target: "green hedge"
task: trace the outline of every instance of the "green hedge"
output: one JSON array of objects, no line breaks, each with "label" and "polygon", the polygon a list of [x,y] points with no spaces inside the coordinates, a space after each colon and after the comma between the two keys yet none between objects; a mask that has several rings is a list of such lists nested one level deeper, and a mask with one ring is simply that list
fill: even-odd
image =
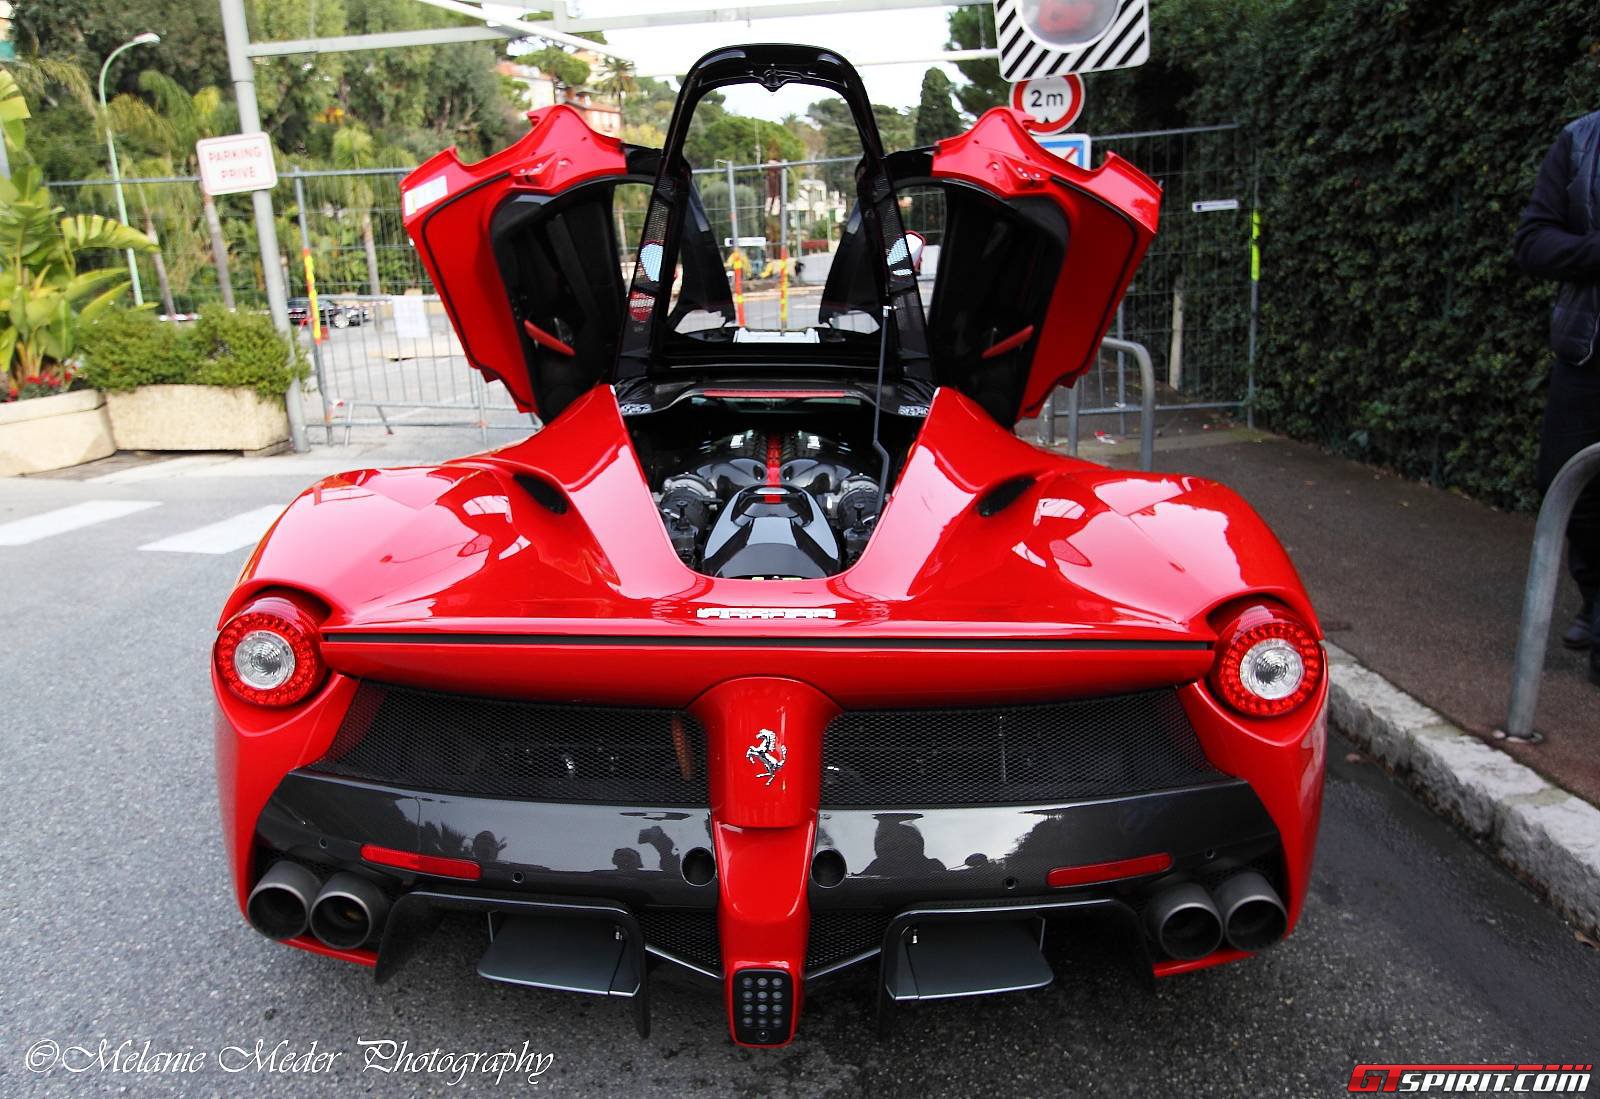
[{"label": "green hedge", "polygon": [[84,340],[84,379],[96,389],[118,391],[156,384],[194,384],[252,388],[265,397],[282,396],[294,378],[305,378],[307,371],[304,354],[297,344],[277,332],[267,316],[228,312],[220,308],[203,312],[198,320],[188,325],[159,322],[150,313],[129,311],[112,315],[95,324]]},{"label": "green hedge", "polygon": [[1090,122],[1096,132],[1239,121],[1259,155],[1263,225],[1263,326],[1259,375],[1261,414],[1270,427],[1506,507],[1533,504],[1532,469],[1549,358],[1545,332],[1552,287],[1521,275],[1511,257],[1511,235],[1543,154],[1566,121],[1600,107],[1600,5],[1593,0],[1468,0],[1434,4],[1402,0],[1153,0],[1153,61],[1141,69],[1088,77]]}]

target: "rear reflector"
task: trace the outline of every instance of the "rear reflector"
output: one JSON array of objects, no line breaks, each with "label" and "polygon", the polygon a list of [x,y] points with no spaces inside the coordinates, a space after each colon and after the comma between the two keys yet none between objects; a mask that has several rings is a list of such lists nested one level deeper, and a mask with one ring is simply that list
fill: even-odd
[{"label": "rear reflector", "polygon": [[1160,853],[1130,859],[1052,869],[1047,876],[1048,885],[1052,887],[1066,887],[1099,883],[1160,873],[1170,869],[1173,863],[1171,854]]},{"label": "rear reflector", "polygon": [[365,861],[434,876],[440,876],[471,880],[478,880],[481,876],[481,867],[471,860],[427,855],[368,844],[361,847],[361,857]]}]

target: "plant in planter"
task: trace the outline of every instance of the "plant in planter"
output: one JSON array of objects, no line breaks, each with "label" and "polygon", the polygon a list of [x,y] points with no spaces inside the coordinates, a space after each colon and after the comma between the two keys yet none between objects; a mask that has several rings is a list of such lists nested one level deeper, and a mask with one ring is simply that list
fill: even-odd
[{"label": "plant in planter", "polygon": [[123,224],[95,215],[69,215],[51,201],[40,170],[28,154],[24,123],[30,112],[12,75],[0,69],[0,133],[13,171],[10,179],[0,178],[0,475],[38,472],[77,464],[109,455],[115,447],[99,394],[68,391],[82,387],[76,361],[82,334],[87,325],[115,311],[128,282],[121,267],[80,269],[81,256],[127,249],[147,251],[155,247],[144,235]]},{"label": "plant in planter", "polygon": [[254,451],[275,448],[289,437],[283,397],[293,380],[307,376],[304,354],[295,342],[280,335],[265,316],[231,313],[218,308],[204,311],[198,321],[185,327],[166,324],[145,313],[114,313],[91,327],[84,337],[85,380],[105,393],[114,437],[120,449]]},{"label": "plant in planter", "polygon": [[85,253],[124,250],[151,251],[155,246],[142,232],[100,215],[70,215],[52,202],[41,173],[27,153],[24,124],[30,113],[13,77],[0,70],[0,128],[12,168],[11,179],[0,178],[0,361],[7,376],[3,394],[6,401],[45,395],[70,389],[76,380],[73,366],[84,327],[112,310],[128,284],[122,267],[79,269],[79,260]]}]

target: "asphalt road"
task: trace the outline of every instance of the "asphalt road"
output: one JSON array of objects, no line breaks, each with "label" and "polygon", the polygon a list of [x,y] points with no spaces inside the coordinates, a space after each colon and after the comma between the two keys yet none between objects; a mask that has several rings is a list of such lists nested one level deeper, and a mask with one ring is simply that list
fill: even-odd
[{"label": "asphalt road", "polygon": [[[218,605],[249,550],[209,555],[138,548],[234,515],[286,501],[309,475],[291,462],[238,476],[195,470],[131,483],[0,479],[0,524],[89,500],[151,500],[158,506],[23,545],[0,545],[0,652],[5,655],[0,764],[7,838],[0,850],[0,1095],[100,1094],[273,1095],[439,1090],[452,1076],[363,1069],[358,1040],[408,1042],[410,1053],[530,1050],[553,1055],[537,1089],[557,1094],[1029,1095],[1341,1095],[1356,1062],[1600,1062],[1600,954],[1498,867],[1336,740],[1313,891],[1302,927],[1287,943],[1254,960],[1149,986],[1107,951],[1101,931],[1084,925],[1055,951],[1061,979],[1042,992],[907,1010],[891,1040],[878,1042],[870,1030],[871,985],[865,973],[810,998],[796,1043],[779,1052],[744,1052],[728,1045],[716,999],[671,981],[653,986],[655,1034],[640,1042],[622,1006],[489,984],[473,973],[482,930],[471,922],[445,925],[430,951],[380,990],[367,971],[275,945],[248,930],[231,903],[218,831],[207,663]],[[48,1042],[97,1048],[101,1040],[203,1062],[196,1074],[29,1071],[28,1052],[48,1060]],[[219,1051],[256,1044],[339,1055],[326,1072],[221,1072]],[[532,1090],[520,1074],[500,1081],[473,1075],[453,1090],[513,1094]]]}]

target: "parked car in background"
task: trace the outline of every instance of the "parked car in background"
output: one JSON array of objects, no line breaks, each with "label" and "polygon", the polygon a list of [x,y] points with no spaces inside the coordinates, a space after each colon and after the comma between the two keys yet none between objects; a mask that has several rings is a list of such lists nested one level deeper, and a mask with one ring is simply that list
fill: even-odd
[{"label": "parked car in background", "polygon": [[[372,320],[371,307],[358,303],[342,303],[335,300],[319,299],[318,310],[321,322],[325,326],[341,329],[365,324]],[[292,324],[299,326],[309,323],[310,301],[304,297],[290,298],[287,303],[288,316]]]}]

